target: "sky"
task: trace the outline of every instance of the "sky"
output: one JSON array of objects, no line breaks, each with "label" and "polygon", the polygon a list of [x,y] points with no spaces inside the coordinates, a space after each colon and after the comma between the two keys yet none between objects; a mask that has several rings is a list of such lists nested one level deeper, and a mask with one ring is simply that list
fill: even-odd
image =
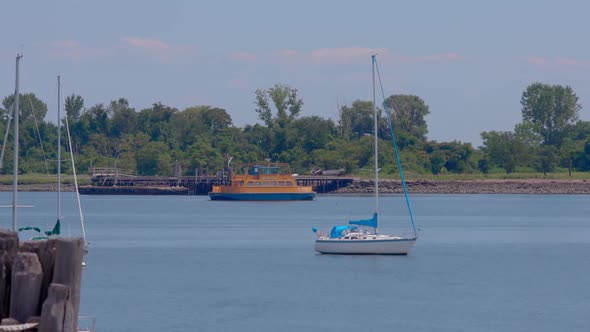
[{"label": "sky", "polygon": [[476,147],[481,145],[481,131],[510,130],[522,119],[520,100],[524,88],[535,82],[572,86],[582,105],[580,119],[590,121],[590,48],[587,18],[590,8],[589,1],[497,0],[396,1],[260,0],[238,1],[67,0],[43,1],[23,0],[15,1],[1,0],[0,5],[0,98],[14,93],[15,54],[22,53],[20,84],[21,93],[32,92],[49,105],[48,121],[57,122],[57,75],[61,75],[63,95],[78,94],[84,98],[86,107],[124,97],[138,111],[158,102],[180,109],[200,105],[224,108],[238,127],[259,122],[254,105],[256,89],[267,89],[278,83],[296,88],[304,103],[301,116],[317,116],[338,120],[338,106],[350,105],[354,100],[372,100],[370,54],[377,53],[385,94],[413,94],[421,97],[431,110],[427,118],[429,140],[470,142]]}]

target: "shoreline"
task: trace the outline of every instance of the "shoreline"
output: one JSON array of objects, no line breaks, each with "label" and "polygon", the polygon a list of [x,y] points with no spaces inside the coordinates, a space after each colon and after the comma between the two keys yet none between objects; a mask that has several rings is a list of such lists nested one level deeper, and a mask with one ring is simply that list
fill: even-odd
[{"label": "shoreline", "polygon": [[[481,179],[479,180],[416,180],[406,181],[408,193],[413,194],[590,194],[590,180],[578,180],[534,179]],[[351,185],[337,190],[331,193],[353,194],[364,193],[373,193],[374,180],[355,180]],[[400,180],[379,180],[379,192],[387,194],[403,193],[403,189]]]},{"label": "shoreline", "polygon": [[[490,179],[468,180],[423,180],[406,181],[409,194],[590,194],[590,180],[536,179]],[[144,192],[147,194],[155,194],[170,191],[171,187],[152,187],[148,188],[134,187],[95,187],[105,189],[99,194],[134,194],[140,194],[143,189],[151,189]],[[326,194],[373,194],[373,180],[354,180],[351,185]],[[386,180],[379,180],[379,192],[385,194],[394,194],[403,193],[400,180]],[[55,192],[57,186],[53,184],[19,184],[19,192]],[[62,192],[74,192],[74,186],[70,184],[62,184]],[[0,185],[0,191],[8,192],[12,191],[12,185]]]}]

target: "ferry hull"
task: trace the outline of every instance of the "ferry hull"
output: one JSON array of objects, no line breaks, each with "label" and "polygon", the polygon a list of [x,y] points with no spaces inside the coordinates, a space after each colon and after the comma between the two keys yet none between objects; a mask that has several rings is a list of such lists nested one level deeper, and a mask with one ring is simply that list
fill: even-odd
[{"label": "ferry hull", "polygon": [[324,254],[345,254],[352,255],[356,254],[361,255],[407,255],[410,250],[416,242],[416,238],[403,238],[399,239],[375,240],[354,240],[332,239],[318,239],[315,243],[315,251]]},{"label": "ferry hull", "polygon": [[241,201],[285,201],[308,200],[313,200],[315,196],[315,192],[305,193],[224,193],[210,192],[209,196],[211,200]]}]

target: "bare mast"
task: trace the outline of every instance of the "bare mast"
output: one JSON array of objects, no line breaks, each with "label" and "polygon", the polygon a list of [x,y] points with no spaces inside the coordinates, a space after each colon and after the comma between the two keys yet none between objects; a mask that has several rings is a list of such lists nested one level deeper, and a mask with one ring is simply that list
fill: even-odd
[{"label": "bare mast", "polygon": [[[378,173],[379,169],[378,168],[378,124],[376,102],[375,72],[376,55],[372,55],[372,74],[373,96],[373,101],[374,123],[374,170],[375,204],[375,211],[378,219],[379,211],[379,190],[378,179],[379,181]],[[377,229],[374,230],[377,232]]]},{"label": "bare mast", "polygon": [[61,218],[61,81],[60,76],[57,76],[58,86],[58,92],[57,115],[58,119],[57,126],[57,222],[59,222]]},{"label": "bare mast", "polygon": [[17,232],[17,206],[18,200],[17,196],[18,190],[18,166],[19,144],[19,76],[19,63],[22,56],[21,54],[17,54],[16,59],[16,67],[15,90],[15,97],[13,110],[14,112],[13,120],[14,118],[14,151],[13,174],[13,191],[12,214],[12,230]]}]

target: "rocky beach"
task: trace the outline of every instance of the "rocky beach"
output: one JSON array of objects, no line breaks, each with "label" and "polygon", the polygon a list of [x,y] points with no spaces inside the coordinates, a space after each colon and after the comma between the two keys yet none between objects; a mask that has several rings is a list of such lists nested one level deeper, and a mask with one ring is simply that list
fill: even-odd
[{"label": "rocky beach", "polygon": [[[590,180],[522,179],[484,179],[480,180],[415,180],[407,181],[408,192],[412,194],[590,194]],[[345,194],[373,193],[374,180],[355,180],[351,185],[333,192]],[[397,180],[379,180],[380,193],[403,193],[401,181]]]}]

